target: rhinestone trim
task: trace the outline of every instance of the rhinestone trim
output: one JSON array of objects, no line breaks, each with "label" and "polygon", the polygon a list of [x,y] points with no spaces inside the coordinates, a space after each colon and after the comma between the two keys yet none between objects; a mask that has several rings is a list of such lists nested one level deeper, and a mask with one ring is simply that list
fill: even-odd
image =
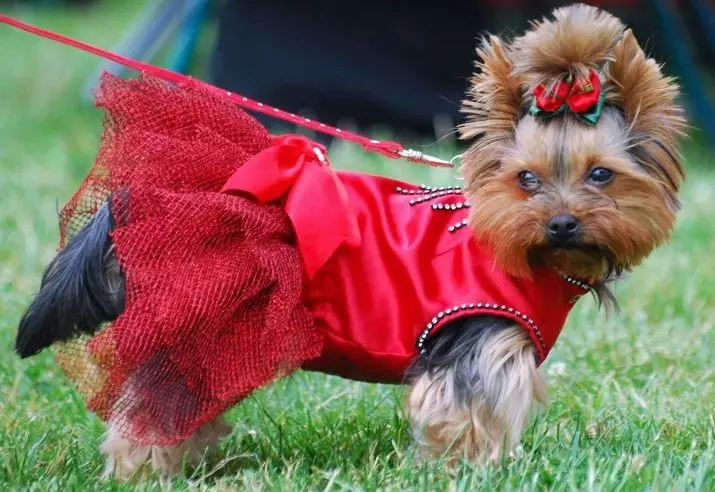
[{"label": "rhinestone trim", "polygon": [[451,195],[459,194],[458,192],[450,191],[442,191],[438,192],[435,192],[428,195],[421,195],[417,198],[412,199],[408,202],[412,206],[425,202],[441,197]]},{"label": "rhinestone trim", "polygon": [[462,190],[460,186],[434,187],[425,185],[421,185],[416,189],[408,189],[397,186],[394,191],[403,195],[423,195],[440,194],[437,196],[441,196],[457,194],[461,194]]},{"label": "rhinestone trim", "polygon": [[[410,206],[418,205],[439,198],[448,196],[461,195],[463,190],[460,186],[450,186],[438,187],[422,184],[417,189],[409,189],[397,186],[394,191],[399,194],[412,197],[409,201]],[[455,211],[470,207],[469,202],[465,200],[455,203],[436,203],[431,205],[432,211]],[[465,226],[460,224],[455,224],[450,230],[450,232]]]},{"label": "rhinestone trim", "polygon": [[471,207],[467,201],[457,203],[451,204],[446,204],[442,203],[432,204],[431,207],[434,210],[454,211]]},{"label": "rhinestone trim", "polygon": [[468,226],[468,219],[464,219],[448,227],[448,232],[453,233],[464,227]]},{"label": "rhinestone trim", "polygon": [[520,318],[530,326],[544,351],[547,349],[541,332],[533,319],[509,306],[496,304],[484,303],[470,303],[468,304],[455,305],[437,313],[425,327],[419,335],[417,343],[417,349],[422,354],[426,353],[424,346],[426,340],[435,327],[446,317],[450,317],[460,312],[478,309],[486,309],[507,312]]},{"label": "rhinestone trim", "polygon": [[562,275],[562,277],[565,281],[582,289],[583,290],[588,291],[592,290],[592,288],[589,284],[574,277],[566,275]]},{"label": "rhinestone trim", "polygon": [[430,192],[441,191],[457,191],[461,192],[462,190],[463,189],[459,186],[438,187],[434,187],[429,185],[421,184],[420,189]]}]

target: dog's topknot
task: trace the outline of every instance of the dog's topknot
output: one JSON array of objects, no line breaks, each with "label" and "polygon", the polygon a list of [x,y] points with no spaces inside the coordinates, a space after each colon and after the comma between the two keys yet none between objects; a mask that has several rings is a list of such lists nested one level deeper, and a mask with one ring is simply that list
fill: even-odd
[{"label": "dog's topknot", "polygon": [[587,77],[589,68],[600,69],[607,63],[614,61],[615,45],[622,39],[625,29],[624,24],[617,18],[603,10],[582,3],[554,10],[550,16],[531,23],[531,29],[523,35],[515,39],[512,46],[513,75],[524,79],[528,87],[532,89],[537,85],[568,74],[576,78]]}]

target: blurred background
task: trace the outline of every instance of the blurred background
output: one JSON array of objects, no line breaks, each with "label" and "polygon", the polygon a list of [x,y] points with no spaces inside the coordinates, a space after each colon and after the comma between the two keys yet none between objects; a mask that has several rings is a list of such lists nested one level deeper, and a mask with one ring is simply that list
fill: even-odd
[{"label": "blurred background", "polygon": [[[486,32],[509,35],[521,33],[529,20],[548,14],[555,6],[573,3],[553,1],[375,0],[347,1],[323,0],[24,0],[0,0],[0,9],[21,17],[39,17],[48,25],[124,54],[205,79],[223,88],[320,121],[371,133],[388,132],[402,139],[436,140],[448,138],[461,119],[458,109],[472,71],[476,38]],[[609,9],[631,26],[646,50],[666,65],[667,70],[680,78],[690,111],[704,141],[715,141],[715,113],[708,88],[715,57],[715,4],[710,0],[609,0],[586,2]],[[95,70],[83,80],[82,97],[88,103],[100,69],[123,73],[122,69],[95,59]],[[293,130],[267,118],[260,119],[274,131]],[[70,26],[60,20],[73,15],[79,21]],[[43,43],[26,36],[22,43]],[[100,37],[96,29],[106,29]]]},{"label": "blurred background", "polygon": [[[682,192],[684,204],[672,242],[660,249],[616,291],[624,313],[607,319],[591,300],[579,304],[546,368],[553,382],[549,411],[528,433],[525,458],[499,471],[477,468],[473,476],[489,490],[540,488],[591,490],[601,480],[603,490],[712,490],[715,449],[712,403],[715,399],[715,168],[710,147],[715,140],[711,75],[715,50],[714,5],[703,0],[613,1],[602,4],[632,26],[645,48],[680,79],[691,123],[698,129],[685,148],[688,176]],[[528,21],[568,2],[445,0],[434,2],[411,0],[83,0],[0,0],[0,11],[39,26],[200,78],[278,107],[381,138],[386,137],[448,159],[460,151],[451,131],[460,120],[458,108],[473,69],[475,38],[487,31],[506,35],[522,33]],[[92,93],[101,70],[110,69],[127,77],[136,75],[102,63],[98,57],[0,25],[0,490],[70,490],[87,490],[99,476],[104,462],[96,450],[104,431],[99,421],[85,411],[83,400],[61,374],[49,353],[32,360],[19,360],[12,351],[18,321],[39,285],[42,271],[55,254],[58,237],[57,212],[75,192],[96,158],[102,131],[102,112],[92,106]],[[355,482],[364,490],[423,490],[434,476],[412,466],[406,451],[410,434],[393,406],[392,389],[303,374],[301,380],[274,387],[236,410],[227,469],[206,475],[220,482],[217,490],[271,490],[291,482],[300,490],[322,490]],[[331,164],[437,185],[455,183],[455,171],[438,170],[363,152],[356,146],[335,141],[330,146]],[[475,482],[451,483],[432,488],[472,490]],[[263,119],[274,132],[291,129]],[[452,478],[437,466],[439,481]]]}]

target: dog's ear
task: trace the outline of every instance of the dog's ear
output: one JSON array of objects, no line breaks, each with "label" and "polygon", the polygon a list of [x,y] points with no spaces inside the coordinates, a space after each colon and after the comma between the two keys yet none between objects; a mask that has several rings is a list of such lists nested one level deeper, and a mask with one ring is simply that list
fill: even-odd
[{"label": "dog's ear", "polygon": [[466,116],[466,120],[459,128],[460,138],[466,140],[479,139],[478,143],[473,146],[470,152],[480,151],[479,159],[469,159],[467,174],[478,173],[477,165],[491,165],[493,160],[483,153],[493,147],[496,155],[501,143],[512,140],[516,122],[520,115],[520,82],[513,74],[513,63],[510,58],[507,45],[497,36],[493,35],[483,39],[477,50],[476,72],[472,77],[466,99],[462,103],[462,111]]},{"label": "dog's ear", "polygon": [[462,139],[471,139],[485,134],[494,135],[513,132],[515,123],[519,116],[520,106],[520,99],[519,95],[520,85],[512,75],[513,63],[510,59],[504,42],[498,37],[493,35],[482,40],[481,46],[477,48],[477,60],[476,65],[477,71],[472,77],[466,99],[462,105],[462,112],[467,115],[467,121],[459,127]]},{"label": "dog's ear", "polygon": [[677,102],[679,90],[674,78],[663,75],[661,68],[654,59],[648,58],[637,42],[631,30],[627,30],[615,49],[615,58],[608,68],[608,74],[613,83],[607,95],[608,101],[622,108],[627,124],[631,129],[634,145],[634,154],[649,171],[663,181],[673,193],[677,192],[684,176],[678,142],[685,135],[686,123],[683,109]]}]

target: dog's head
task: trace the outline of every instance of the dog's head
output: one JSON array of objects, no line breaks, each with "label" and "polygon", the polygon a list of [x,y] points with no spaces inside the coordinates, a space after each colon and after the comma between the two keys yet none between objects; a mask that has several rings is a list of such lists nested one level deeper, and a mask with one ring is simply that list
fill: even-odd
[{"label": "dog's head", "polygon": [[637,265],[656,247],[670,238],[679,206],[678,192],[684,175],[677,143],[686,127],[682,109],[676,104],[678,90],[673,80],[663,75],[657,63],[645,55],[633,35],[618,19],[601,10],[583,4],[555,10],[550,18],[534,23],[528,32],[508,43],[492,35],[478,49],[478,71],[462,108],[468,119],[460,128],[461,138],[474,141],[461,160],[468,198],[472,206],[471,223],[478,237],[493,250],[496,263],[514,275],[529,277],[534,266],[544,265],[565,274],[595,281]]}]

